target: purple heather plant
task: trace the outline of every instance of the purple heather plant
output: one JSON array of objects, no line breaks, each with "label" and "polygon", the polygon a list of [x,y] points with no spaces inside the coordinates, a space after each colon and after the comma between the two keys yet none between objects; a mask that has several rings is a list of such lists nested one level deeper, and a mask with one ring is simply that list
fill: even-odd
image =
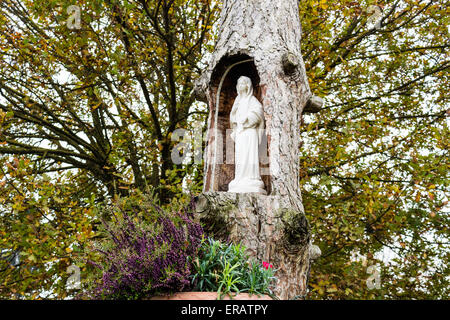
[{"label": "purple heather plant", "polygon": [[[185,209],[175,213],[166,212],[156,205],[146,206],[144,213],[135,207],[132,214],[129,210],[119,206],[119,214],[113,213],[115,223],[102,221],[108,238],[96,249],[103,258],[101,263],[89,262],[102,273],[101,280],[90,289],[87,296],[92,299],[138,299],[157,294],[191,290],[191,284],[189,277],[193,268],[190,257],[196,256],[202,240],[203,234],[202,227],[193,220],[192,209],[194,205],[192,201],[190,205]],[[141,212],[144,214],[136,214],[136,210]]]}]

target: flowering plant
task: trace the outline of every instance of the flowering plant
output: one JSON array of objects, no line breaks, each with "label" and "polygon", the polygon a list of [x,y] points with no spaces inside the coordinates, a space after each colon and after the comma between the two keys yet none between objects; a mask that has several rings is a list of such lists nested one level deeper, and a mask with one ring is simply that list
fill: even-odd
[{"label": "flowering plant", "polygon": [[150,205],[145,208],[132,206],[131,211],[123,205],[118,205],[119,213],[113,212],[115,223],[103,223],[107,238],[95,248],[102,255],[101,263],[90,262],[102,275],[100,280],[92,286],[88,294],[89,298],[98,299],[138,299],[146,296],[168,292],[191,290],[190,278],[192,265],[188,257],[196,256],[203,234],[201,226],[193,221],[192,212],[188,209],[173,213],[165,212],[156,205]]},{"label": "flowering plant", "polygon": [[272,269],[273,267],[273,265],[268,262],[263,261],[263,263],[262,263],[264,268],[267,270],[270,268]]}]

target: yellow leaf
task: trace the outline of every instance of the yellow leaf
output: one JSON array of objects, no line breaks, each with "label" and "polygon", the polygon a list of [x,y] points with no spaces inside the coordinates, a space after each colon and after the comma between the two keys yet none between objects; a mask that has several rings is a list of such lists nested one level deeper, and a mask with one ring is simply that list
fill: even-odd
[{"label": "yellow leaf", "polygon": [[338,291],[336,287],[334,286],[332,287],[327,289],[328,294],[329,293],[333,293]]},{"label": "yellow leaf", "polygon": [[415,199],[416,202],[420,202],[421,197],[421,193],[419,192],[417,192]]}]

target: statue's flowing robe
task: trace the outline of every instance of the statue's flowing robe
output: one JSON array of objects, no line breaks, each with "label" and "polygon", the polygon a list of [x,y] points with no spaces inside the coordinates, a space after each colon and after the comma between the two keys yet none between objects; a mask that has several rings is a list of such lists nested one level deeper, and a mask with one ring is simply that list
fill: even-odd
[{"label": "statue's flowing robe", "polygon": [[233,131],[231,136],[235,143],[235,179],[229,183],[229,192],[252,192],[265,193],[263,180],[261,180],[259,166],[259,146],[261,142],[264,130],[264,114],[262,105],[253,95],[253,90],[251,84],[247,94],[238,96],[235,101],[230,116],[230,121]]}]

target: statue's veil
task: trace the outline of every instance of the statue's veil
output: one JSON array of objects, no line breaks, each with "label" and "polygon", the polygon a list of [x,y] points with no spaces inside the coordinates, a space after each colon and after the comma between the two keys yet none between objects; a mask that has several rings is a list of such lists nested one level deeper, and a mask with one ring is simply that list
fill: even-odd
[{"label": "statue's veil", "polygon": [[262,119],[258,129],[259,142],[261,143],[264,131],[264,115],[263,111],[262,106],[258,100],[253,95],[253,87],[252,82],[250,78],[245,76],[241,76],[237,81],[245,81],[247,84],[247,91],[245,94],[241,94],[240,95],[236,85],[236,89],[238,94],[233,105],[230,115],[231,125],[232,129],[234,129],[233,125],[236,114],[238,107],[241,103],[249,106],[250,109],[255,111]]},{"label": "statue's veil", "polygon": [[238,81],[245,81],[247,84],[248,89],[246,93],[245,97],[248,97],[246,98],[253,96],[253,87],[251,79],[245,76],[241,76]]},{"label": "statue's veil", "polygon": [[247,84],[247,91],[244,96],[244,94],[239,94],[239,92],[237,88],[238,85],[236,85],[236,89],[238,93],[238,95],[235,100],[232,108],[231,115],[233,118],[236,111],[238,105],[245,99],[247,104],[253,95],[253,86],[250,78],[249,78],[245,76],[241,76],[238,80],[238,84],[240,80],[241,81],[245,81]]}]

